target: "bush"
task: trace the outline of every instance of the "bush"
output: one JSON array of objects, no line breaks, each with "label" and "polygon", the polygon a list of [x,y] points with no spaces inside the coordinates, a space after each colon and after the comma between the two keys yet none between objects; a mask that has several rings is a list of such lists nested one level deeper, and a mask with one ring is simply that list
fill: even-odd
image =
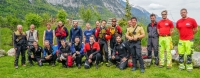
[{"label": "bush", "polygon": [[1,28],[0,31],[0,37],[1,35],[0,42],[0,49],[4,49],[6,51],[13,47],[12,44],[12,37],[13,31],[11,29],[7,28]]},{"label": "bush", "polygon": [[44,19],[40,18],[42,17],[37,14],[30,13],[25,16],[25,20],[27,25],[28,26],[32,24],[34,24],[37,29],[40,25],[41,27],[42,21]]}]

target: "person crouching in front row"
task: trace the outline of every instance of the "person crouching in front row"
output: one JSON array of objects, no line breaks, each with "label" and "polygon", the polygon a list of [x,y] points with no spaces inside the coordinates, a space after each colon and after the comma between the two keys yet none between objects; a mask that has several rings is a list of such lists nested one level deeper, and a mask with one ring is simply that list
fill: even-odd
[{"label": "person crouching in front row", "polygon": [[92,62],[96,61],[96,69],[98,69],[98,65],[100,61],[101,57],[101,54],[99,53],[100,49],[100,47],[97,41],[96,43],[93,35],[91,36],[90,36],[89,40],[90,42],[85,44],[84,48],[84,52],[86,57],[85,65],[85,69],[89,69],[91,67],[92,63]]},{"label": "person crouching in front row", "polygon": [[61,47],[59,48],[58,61],[59,62],[61,62],[64,68],[65,67],[68,68],[66,67],[70,67],[74,64],[72,63],[73,61],[72,56],[72,52],[71,52],[69,44],[68,43],[67,44],[65,40],[61,40]]},{"label": "person crouching in front row", "polygon": [[33,43],[33,46],[31,46],[28,52],[28,59],[30,63],[31,67],[32,66],[34,65],[33,61],[39,62],[37,63],[39,64],[37,65],[42,66],[41,55],[43,52],[43,48],[40,46],[38,44],[35,40]]},{"label": "person crouching in front row", "polygon": [[56,52],[58,48],[57,49],[57,45],[53,46],[52,46],[48,40],[45,40],[44,43],[44,51],[42,61],[42,63],[47,63],[45,62],[49,63],[49,65],[55,66],[55,62],[57,57]]},{"label": "person crouching in front row", "polygon": [[127,67],[128,59],[130,54],[129,50],[130,52],[130,47],[126,44],[128,43],[123,42],[122,37],[121,39],[121,35],[117,35],[116,38],[117,43],[115,44],[114,49],[112,54],[112,58],[110,60],[114,65],[115,63],[117,67],[121,69],[119,70],[122,70],[126,68]]}]

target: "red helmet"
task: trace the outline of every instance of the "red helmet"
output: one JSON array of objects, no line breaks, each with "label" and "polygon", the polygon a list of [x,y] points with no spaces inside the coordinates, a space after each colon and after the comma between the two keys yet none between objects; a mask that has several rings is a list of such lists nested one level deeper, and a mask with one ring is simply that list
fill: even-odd
[{"label": "red helmet", "polygon": [[128,67],[132,67],[133,66],[132,62],[128,62]]},{"label": "red helmet", "polygon": [[111,35],[105,35],[105,39],[108,40],[112,39],[111,38]]}]

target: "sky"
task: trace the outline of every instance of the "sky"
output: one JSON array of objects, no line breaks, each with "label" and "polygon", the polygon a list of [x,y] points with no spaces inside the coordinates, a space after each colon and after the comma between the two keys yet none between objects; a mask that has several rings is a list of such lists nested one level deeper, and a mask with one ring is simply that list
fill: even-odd
[{"label": "sky", "polygon": [[186,8],[188,12],[188,17],[194,18],[198,24],[199,26],[200,24],[200,0],[129,0],[129,3],[135,5],[139,6],[143,8],[148,11],[148,12],[158,14],[156,15],[161,16],[161,11],[166,10],[168,11],[168,18],[173,21],[175,22],[182,17],[180,15],[180,11],[182,8]]}]

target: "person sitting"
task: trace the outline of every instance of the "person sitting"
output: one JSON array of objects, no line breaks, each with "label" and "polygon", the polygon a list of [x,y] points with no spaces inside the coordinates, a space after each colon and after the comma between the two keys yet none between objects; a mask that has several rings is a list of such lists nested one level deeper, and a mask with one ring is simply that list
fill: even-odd
[{"label": "person sitting", "polygon": [[74,38],[76,39],[74,41],[76,42],[71,45],[71,50],[73,54],[74,60],[75,58],[76,66],[78,66],[79,70],[81,68],[82,58],[84,55],[83,54],[84,44],[80,42],[80,38],[78,36]]},{"label": "person sitting", "polygon": [[48,62],[49,64],[50,65],[55,66],[55,62],[57,57],[56,52],[58,48],[57,49],[57,44],[56,46],[52,46],[48,40],[45,40],[44,43],[44,51],[42,61],[43,63]]},{"label": "person sitting", "polygon": [[101,58],[101,54],[98,52],[100,51],[100,47],[98,43],[99,42],[95,42],[94,36],[90,36],[90,42],[85,44],[84,48],[84,52],[86,57],[85,65],[85,69],[89,69],[91,67],[92,63],[92,62],[96,61],[96,69],[98,69],[98,65],[100,61]]},{"label": "person sitting", "polygon": [[69,65],[69,61],[70,62],[74,61],[70,58],[67,58],[72,56],[72,51],[71,53],[70,47],[66,42],[65,40],[61,40],[61,47],[59,48],[58,61],[59,62],[61,62],[64,68],[65,66],[66,68],[71,66],[72,64]]},{"label": "person sitting", "polygon": [[128,61],[128,59],[130,54],[129,50],[130,52],[130,48],[124,41],[123,43],[122,39],[120,35],[117,35],[116,38],[117,43],[115,44],[114,49],[112,54],[112,58],[110,60],[114,65],[115,63],[117,67],[121,69],[119,70],[122,70],[126,68]]},{"label": "person sitting", "polygon": [[41,61],[41,55],[43,52],[43,48],[41,46],[40,47],[36,41],[33,41],[33,46],[31,46],[28,52],[28,59],[30,63],[31,66],[35,65],[33,64],[33,60],[34,61],[38,62],[38,65],[41,66],[43,65]]}]

